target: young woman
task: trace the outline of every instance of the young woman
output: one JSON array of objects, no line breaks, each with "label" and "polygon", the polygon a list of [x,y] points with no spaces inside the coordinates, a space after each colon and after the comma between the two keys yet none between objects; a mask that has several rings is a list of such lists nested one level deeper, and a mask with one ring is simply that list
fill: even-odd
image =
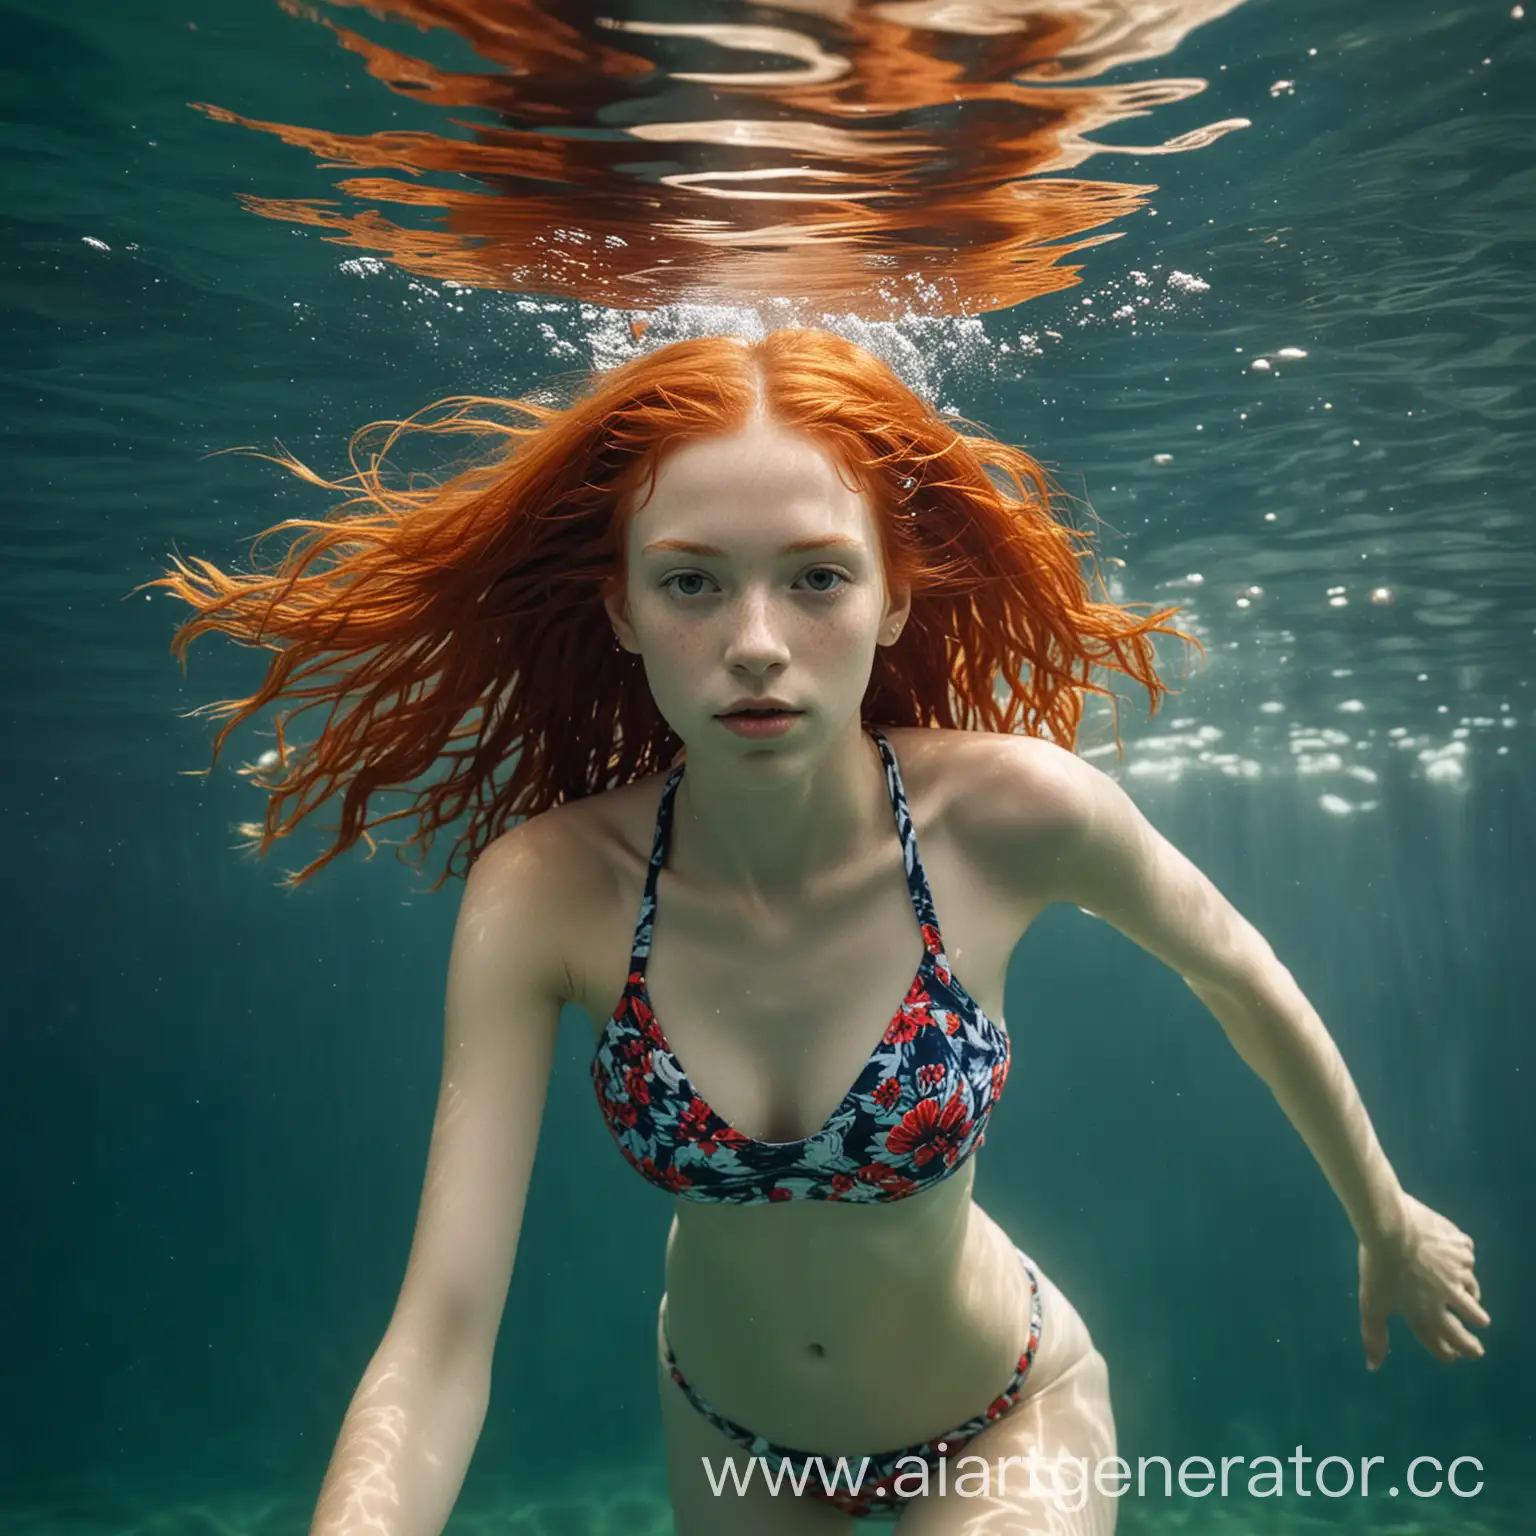
[{"label": "young woman", "polygon": [[[276,652],[256,694],[215,706],[232,727],[275,700],[325,706],[324,728],[255,772],[270,794],[261,851],[339,790],[337,839],[298,881],[385,822],[410,815],[423,855],[438,826],[468,815],[455,853],[469,866],[450,964],[442,1087],[415,1240],[395,1315],[348,1413],[316,1513],[315,1531],[430,1536],[446,1523],[480,1430],[563,1003],[577,1003],[594,1021],[594,1096],[621,1154],[674,1201],[656,1360],[679,1536],[843,1532],[862,1514],[899,1515],[902,1533],[1112,1531],[1115,1437],[1104,1362],[1070,1301],[971,1197],[978,1148],[1009,1071],[1001,992],[1010,953],[1048,903],[1086,907],[1178,970],[1271,1090],[1320,1163],[1359,1237],[1361,1324],[1368,1363],[1381,1363],[1393,1310],[1441,1360],[1483,1353],[1466,1324],[1485,1325],[1468,1237],[1401,1190],[1326,1028],[1262,937],[1072,746],[1094,667],[1131,677],[1159,702],[1151,636],[1174,634],[1171,609],[1144,615],[1094,598],[1082,568],[1086,538],[1055,519],[1044,474],[1024,453],[949,424],[860,348],[818,331],[782,330],[752,344],[719,337],[665,347],[602,376],[565,408],[519,401],[513,426],[460,401],[428,430],[503,434],[504,450],[438,484],[387,485],[378,457],[338,484],[355,499],[293,543],[276,569],[232,576],[198,560],[159,579],[196,608],[174,648],[211,628]],[[372,798],[437,771],[408,809],[370,816]],[[921,1372],[903,1342],[921,1330]]]}]

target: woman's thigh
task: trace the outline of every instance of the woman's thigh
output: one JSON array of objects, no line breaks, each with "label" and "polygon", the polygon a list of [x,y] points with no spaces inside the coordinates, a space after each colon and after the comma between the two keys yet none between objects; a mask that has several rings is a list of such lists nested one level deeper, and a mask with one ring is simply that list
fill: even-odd
[{"label": "woman's thigh", "polygon": [[1039,1383],[1003,1417],[975,1436],[948,1464],[944,1492],[934,1491],[910,1503],[897,1528],[901,1536],[1113,1536],[1119,1501],[1099,1491],[1096,1470],[1117,1451],[1106,1366],[1076,1309],[1036,1266],[1042,1292],[1042,1338],[1031,1374],[1039,1372]]},{"label": "woman's thigh", "polygon": [[807,1494],[798,1495],[786,1486],[776,1493],[763,1476],[767,1468],[719,1431],[693,1407],[668,1372],[658,1322],[658,1383],[667,1453],[669,1489],[678,1536],[853,1536],[856,1524],[848,1514]]}]

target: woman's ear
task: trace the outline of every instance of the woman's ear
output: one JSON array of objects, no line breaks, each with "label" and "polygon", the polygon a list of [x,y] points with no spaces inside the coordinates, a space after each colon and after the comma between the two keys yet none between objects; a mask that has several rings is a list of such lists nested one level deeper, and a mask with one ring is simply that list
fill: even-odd
[{"label": "woman's ear", "polygon": [[639,647],[627,614],[627,604],[622,594],[617,594],[603,597],[603,606],[615,633],[616,642],[622,649],[638,654]]},{"label": "woman's ear", "polygon": [[911,603],[911,591],[906,589],[898,598],[888,603],[885,616],[880,631],[880,641],[884,644],[894,644],[907,622],[910,615]]}]

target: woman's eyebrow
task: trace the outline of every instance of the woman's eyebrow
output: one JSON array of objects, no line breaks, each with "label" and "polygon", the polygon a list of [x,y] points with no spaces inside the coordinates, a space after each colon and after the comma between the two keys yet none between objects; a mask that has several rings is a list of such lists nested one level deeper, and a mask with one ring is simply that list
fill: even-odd
[{"label": "woman's eyebrow", "polygon": [[[863,551],[865,547],[863,541],[843,535],[829,535],[798,540],[784,546],[780,552],[787,555],[827,548],[843,548],[853,551]],[[642,554],[662,552],[681,553],[707,557],[723,557],[729,552],[716,546],[677,539],[664,539],[651,542],[643,547]]]}]

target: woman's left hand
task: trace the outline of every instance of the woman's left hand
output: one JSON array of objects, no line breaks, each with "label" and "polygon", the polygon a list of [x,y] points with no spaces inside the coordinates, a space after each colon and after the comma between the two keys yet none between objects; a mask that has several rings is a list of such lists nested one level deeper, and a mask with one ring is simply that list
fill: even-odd
[{"label": "woman's left hand", "polygon": [[1403,1200],[1404,1225],[1390,1238],[1359,1245],[1361,1327],[1368,1369],[1379,1369],[1388,1351],[1388,1316],[1400,1312],[1421,1344],[1436,1358],[1448,1362],[1464,1357],[1482,1357],[1484,1346],[1464,1325],[1488,1326],[1491,1319],[1481,1306],[1472,1239],[1446,1218],[1405,1193]]}]

